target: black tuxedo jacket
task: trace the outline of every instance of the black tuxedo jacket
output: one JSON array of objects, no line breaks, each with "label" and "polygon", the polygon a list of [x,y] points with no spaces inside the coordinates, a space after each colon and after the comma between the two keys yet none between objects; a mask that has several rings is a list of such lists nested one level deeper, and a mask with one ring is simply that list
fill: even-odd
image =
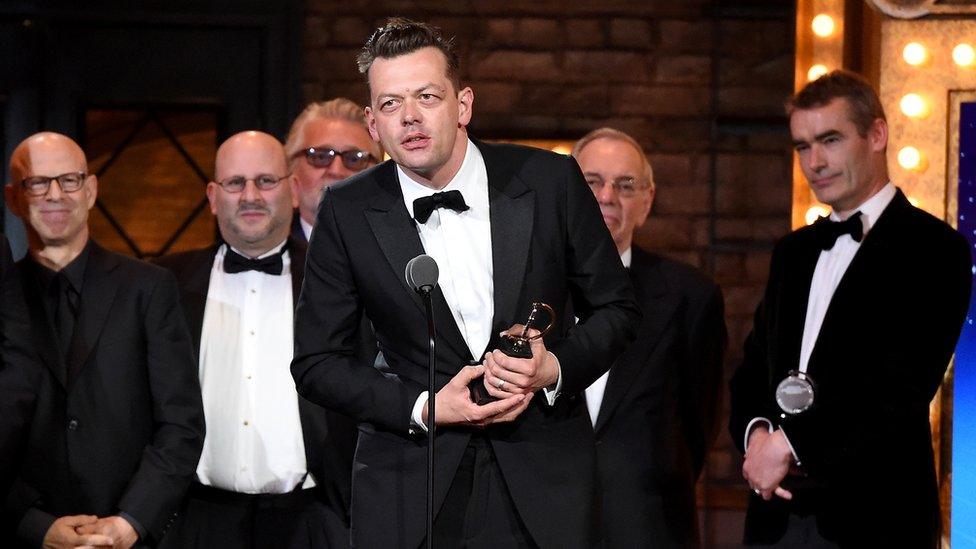
[{"label": "black tuxedo jacket", "polygon": [[[30,322],[16,324],[8,335],[17,349],[12,359],[26,362],[36,394],[20,473],[7,499],[8,519],[26,544],[37,547],[55,517],[79,514],[109,515],[125,512],[149,532],[148,544],[158,542],[169,525],[194,472],[203,444],[204,422],[199,386],[187,325],[178,304],[178,289],[172,275],[157,267],[104,250],[92,242],[85,272],[75,333],[67,359],[58,352],[53,328],[46,315],[35,280],[31,280],[25,258],[14,269]],[[68,384],[68,361],[78,373]]]},{"label": "black tuxedo jacket", "polygon": [[[629,283],[595,201],[573,159],[537,149],[477,143],[487,167],[490,206],[494,299],[493,335],[526,318],[533,300],[561,307],[572,294],[582,321],[572,329],[559,319],[545,344],[559,359],[562,371],[562,395],[550,408],[541,393],[515,422],[485,429],[517,510],[535,541],[543,547],[584,547],[595,542],[593,527],[593,481],[595,469],[591,427],[580,392],[606,370],[631,339],[640,316]],[[353,483],[352,531],[354,544],[361,547],[410,547],[420,545],[425,529],[426,436],[411,426],[411,409],[426,386],[428,353],[427,324],[421,298],[404,282],[405,263],[424,252],[415,223],[406,211],[393,162],[383,163],[326,189],[309,250],[304,287],[296,318],[296,356],[291,367],[302,395],[341,411],[361,420]],[[472,357],[438,288],[433,293],[437,341],[437,387],[447,383]],[[472,431],[468,429],[438,429],[435,481],[435,509],[444,498]],[[364,313],[371,319],[386,364],[367,368],[353,359],[353,335]]]},{"label": "black tuxedo jacket", "polygon": [[[355,449],[357,431],[355,423],[349,418],[322,408],[299,396],[299,411],[303,434],[308,469],[316,481],[318,494],[348,521],[348,506],[350,497],[352,457]],[[189,325],[195,353],[199,352],[210,277],[218,245],[203,249],[180,253],[156,259],[156,263],[170,270],[175,274],[180,287],[181,301]],[[303,241],[290,237],[289,242],[293,299],[297,303],[301,287],[305,263],[306,247]],[[375,359],[376,345],[369,332],[362,332],[358,355],[367,359],[367,349],[371,349],[370,363]]]},{"label": "black tuxedo jacket", "polygon": [[730,424],[732,439],[741,447],[748,422],[755,417],[766,417],[782,425],[809,478],[787,478],[785,487],[796,491],[793,505],[777,499],[767,503],[755,496],[750,499],[745,532],[746,542],[768,542],[782,537],[790,508],[815,513],[820,534],[845,545],[938,547],[939,511],[929,420],[929,404],[938,388],[957,341],[969,301],[972,263],[966,240],[940,220],[912,206],[900,190],[865,238],[833,295],[809,361],[808,373],[816,383],[815,407],[799,416],[784,418],[775,402],[775,388],[788,372],[797,368],[811,279],[820,253],[813,226],[801,229],[782,239],[774,249],[767,288],[755,316],[754,327],[747,339],[743,361],[731,380],[732,406]]},{"label": "black tuxedo jacket", "polygon": [[721,401],[720,388],[726,335],[720,288],[692,267],[633,247],[630,275],[643,316],[635,341],[618,359],[611,368],[594,431],[602,502],[604,546],[612,549],[645,546],[653,540],[653,547],[695,547],[699,545],[695,485],[715,436]]}]

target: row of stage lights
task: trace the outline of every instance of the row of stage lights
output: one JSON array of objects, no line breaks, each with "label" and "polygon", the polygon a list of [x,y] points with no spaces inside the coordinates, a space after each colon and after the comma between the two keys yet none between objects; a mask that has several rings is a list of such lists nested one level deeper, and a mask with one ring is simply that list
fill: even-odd
[{"label": "row of stage lights", "polygon": [[[912,119],[921,119],[927,117],[931,111],[930,102],[920,93],[908,93],[899,100],[899,108],[904,115]],[[927,166],[925,155],[916,147],[910,145],[901,148],[897,154],[898,164],[904,169],[917,172],[924,171]],[[902,57],[906,64],[915,67],[923,67],[932,61],[932,55],[927,47],[917,42],[911,42],[904,47]],[[976,51],[972,44],[963,42],[955,45],[950,53],[954,63],[961,68],[976,68]],[[835,20],[829,15],[820,13],[811,20],[811,28],[814,34],[821,38],[829,38],[836,32]],[[820,205],[813,205],[805,214],[806,224],[813,224],[819,217],[829,214],[829,210]],[[826,65],[817,63],[811,66],[807,73],[807,81],[813,81],[831,71]]]},{"label": "row of stage lights", "polygon": [[[931,109],[929,101],[920,93],[906,93],[899,101],[899,108],[904,115],[911,119],[921,119],[929,116]],[[924,154],[917,148],[909,145],[901,148],[897,154],[897,160],[900,166],[907,170],[919,172],[924,171],[927,166]],[[905,45],[902,51],[902,57],[905,63],[913,67],[922,67],[931,62],[932,55],[927,47],[917,42],[912,42]],[[976,64],[976,51],[971,44],[963,42],[955,45],[951,52],[951,58],[956,65],[962,68],[973,68]]]},{"label": "row of stage lights", "polygon": [[[814,34],[818,37],[824,39],[829,38],[836,32],[836,25],[832,16],[822,13],[815,16],[811,22],[811,27]],[[814,203],[805,213],[804,217],[807,225],[811,225],[820,218],[828,216],[831,212],[827,208],[820,204]],[[811,81],[815,80],[828,73],[830,69],[825,64],[817,63],[811,66],[807,73],[807,80]]]}]

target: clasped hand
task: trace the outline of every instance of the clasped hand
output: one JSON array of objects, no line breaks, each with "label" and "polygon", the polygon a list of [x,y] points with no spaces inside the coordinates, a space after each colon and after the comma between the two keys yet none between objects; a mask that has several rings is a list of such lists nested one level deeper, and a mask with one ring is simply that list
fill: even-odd
[{"label": "clasped hand", "polygon": [[791,492],[779,486],[788,472],[793,458],[789,445],[781,429],[770,433],[762,425],[750,433],[748,447],[746,452],[742,470],[745,479],[756,494],[768,501],[775,495],[786,500],[792,499]]},{"label": "clasped hand", "polygon": [[114,549],[127,549],[133,546],[138,540],[138,535],[130,524],[124,519],[118,516],[112,516],[101,518],[91,515],[62,516],[54,521],[45,536],[43,543],[44,549],[53,549],[110,547]]},{"label": "clasped hand", "polygon": [[[495,423],[510,422],[517,418],[528,406],[537,390],[556,384],[558,377],[558,366],[554,358],[546,349],[540,337],[531,342],[533,357],[529,359],[512,358],[497,350],[486,354],[483,364],[465,367],[435,395],[437,425],[464,425],[482,427]],[[468,385],[481,376],[488,393],[499,400],[480,406],[471,401]],[[522,333],[522,325],[514,325],[508,333]],[[428,408],[425,404],[422,418],[427,422]],[[530,330],[529,336],[539,333],[535,330]]]}]

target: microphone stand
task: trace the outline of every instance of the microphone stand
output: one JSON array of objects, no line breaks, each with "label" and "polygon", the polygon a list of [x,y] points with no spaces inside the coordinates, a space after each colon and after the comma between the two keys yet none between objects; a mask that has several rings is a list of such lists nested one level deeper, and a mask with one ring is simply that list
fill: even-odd
[{"label": "microphone stand", "polygon": [[426,505],[426,545],[427,549],[433,549],[433,543],[434,467],[434,446],[436,425],[435,418],[435,372],[436,362],[435,329],[431,295],[432,286],[423,286],[419,291],[425,304],[428,327],[429,349],[428,408],[427,432],[428,452],[428,457]]}]

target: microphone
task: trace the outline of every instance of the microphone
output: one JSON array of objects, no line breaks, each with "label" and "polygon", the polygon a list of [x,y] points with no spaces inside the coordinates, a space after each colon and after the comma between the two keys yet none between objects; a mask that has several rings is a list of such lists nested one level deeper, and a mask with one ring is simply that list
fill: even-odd
[{"label": "microphone", "polygon": [[408,285],[419,293],[424,293],[432,291],[437,284],[439,276],[439,270],[436,261],[430,256],[425,254],[421,254],[410,260],[407,264],[405,270],[405,278]]},{"label": "microphone", "polygon": [[434,474],[436,418],[435,401],[436,401],[435,380],[436,360],[435,327],[432,305],[431,292],[437,285],[439,274],[439,270],[436,261],[429,255],[422,254],[415,257],[408,262],[405,269],[405,277],[407,284],[419,294],[424,302],[428,329],[428,413],[427,448],[428,452],[426,518],[426,549],[433,549],[433,514]]}]

